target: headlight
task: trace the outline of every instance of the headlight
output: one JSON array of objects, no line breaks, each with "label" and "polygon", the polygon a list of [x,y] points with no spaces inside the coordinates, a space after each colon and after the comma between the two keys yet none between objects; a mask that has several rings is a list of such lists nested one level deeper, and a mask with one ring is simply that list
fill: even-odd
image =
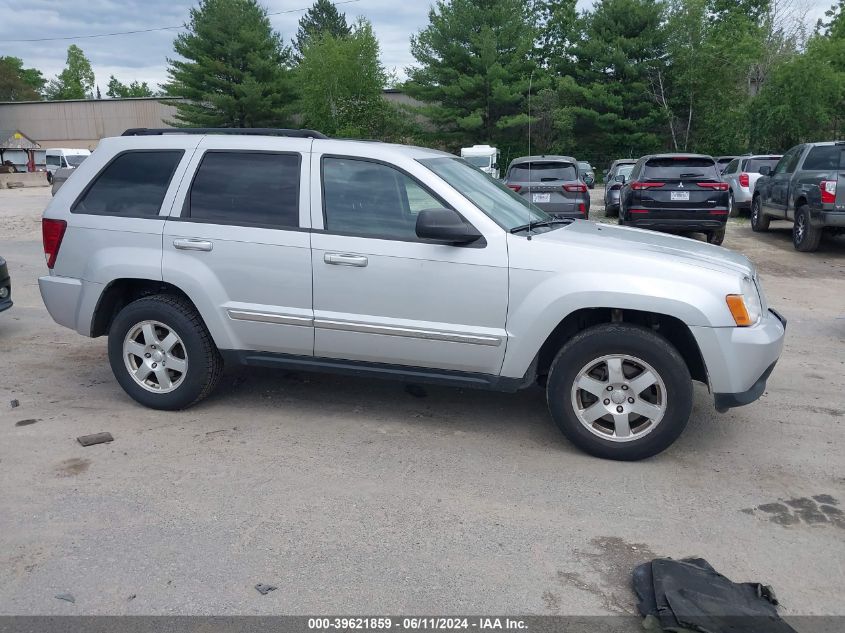
[{"label": "headlight", "polygon": [[755,282],[749,277],[743,277],[741,284],[741,288],[742,294],[734,294],[726,296],[726,302],[737,326],[752,326],[760,321],[762,314],[762,303]]}]

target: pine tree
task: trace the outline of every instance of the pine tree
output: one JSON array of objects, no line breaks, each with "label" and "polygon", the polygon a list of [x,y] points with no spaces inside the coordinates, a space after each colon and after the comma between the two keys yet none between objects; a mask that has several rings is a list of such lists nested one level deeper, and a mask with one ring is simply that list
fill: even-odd
[{"label": "pine tree", "polygon": [[294,87],[289,66],[290,51],[272,28],[265,9],[255,0],[200,0],[199,6],[191,10],[186,32],[179,34],[174,42],[174,50],[183,59],[168,59],[170,81],[164,86],[167,95],[186,97],[184,101],[172,102],[177,109],[175,125],[209,127],[258,127],[283,125],[289,122],[295,99]]},{"label": "pine tree", "polygon": [[299,22],[299,27],[293,45],[295,59],[299,61],[309,40],[317,38],[323,35],[330,35],[336,38],[348,37],[351,33],[351,29],[346,20],[345,14],[339,12],[336,6],[329,0],[317,0],[302,17]]},{"label": "pine tree", "polygon": [[[429,13],[429,25],[411,39],[411,51],[420,66],[408,69],[409,80],[405,88],[410,95],[428,104],[423,111],[440,130],[445,140],[455,147],[465,144],[491,143],[503,148],[506,157],[510,148],[525,148],[528,117],[526,111],[528,91],[536,65],[534,44],[536,32],[532,4],[521,0],[439,0]],[[539,91],[541,78],[539,74],[533,78],[533,90]]]},{"label": "pine tree", "polygon": [[0,58],[0,101],[18,101],[41,100],[41,92],[46,82],[39,70],[32,68],[24,68],[22,59],[15,57],[6,56]]}]

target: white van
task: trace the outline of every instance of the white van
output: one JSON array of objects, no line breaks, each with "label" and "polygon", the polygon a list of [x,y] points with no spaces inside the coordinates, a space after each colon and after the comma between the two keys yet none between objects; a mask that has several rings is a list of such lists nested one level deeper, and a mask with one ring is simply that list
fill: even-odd
[{"label": "white van", "polygon": [[53,176],[58,169],[65,168],[73,169],[83,162],[91,153],[89,149],[57,148],[49,148],[45,150],[46,162],[46,167],[48,174],[48,181],[52,182]]},{"label": "white van", "polygon": [[476,145],[461,149],[461,156],[471,164],[492,176],[495,180],[500,177],[498,161],[500,153],[498,149],[489,145]]}]

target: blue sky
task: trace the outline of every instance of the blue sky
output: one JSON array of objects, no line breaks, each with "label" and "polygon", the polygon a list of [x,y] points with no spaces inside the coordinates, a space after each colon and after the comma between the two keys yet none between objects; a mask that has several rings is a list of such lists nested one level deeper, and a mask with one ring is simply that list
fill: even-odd
[{"label": "blue sky", "polygon": [[[7,40],[74,36],[144,29],[183,24],[195,0],[0,0],[0,54],[21,57],[27,66],[36,66],[50,78],[60,72],[64,64],[67,46],[73,42],[81,46],[92,63],[98,84],[104,94],[109,75],[113,74],[125,83],[136,80],[155,85],[165,80],[166,57],[172,54],[173,30],[110,37],[62,41],[13,43]],[[339,6],[350,21],[360,15],[371,21],[382,46],[382,59],[385,66],[402,77],[404,68],[413,63],[409,50],[409,37],[426,25],[430,2],[426,0],[356,0]],[[271,17],[274,26],[288,42],[295,33],[299,19],[312,0],[263,0],[269,12],[292,11]],[[833,0],[779,0],[806,5],[809,21],[812,25],[831,4]],[[581,8],[589,7],[593,0],[578,0]]]}]

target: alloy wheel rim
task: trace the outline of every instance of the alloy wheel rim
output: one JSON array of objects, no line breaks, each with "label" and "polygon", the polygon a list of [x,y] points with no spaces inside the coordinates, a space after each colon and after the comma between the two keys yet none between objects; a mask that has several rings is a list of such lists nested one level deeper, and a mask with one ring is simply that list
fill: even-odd
[{"label": "alloy wheel rim", "polygon": [[803,214],[799,214],[795,222],[795,231],[796,241],[799,243],[803,241],[804,236],[806,228],[805,225],[805,219]]},{"label": "alloy wheel rim", "polygon": [[138,323],[129,330],[123,342],[123,356],[126,369],[135,382],[145,390],[158,394],[171,392],[178,388],[184,380],[188,370],[188,359],[185,346],[179,335],[170,327],[158,321],[148,320]]},{"label": "alloy wheel rim", "polygon": [[583,427],[600,438],[620,443],[638,440],[652,432],[663,420],[667,406],[667,393],[664,381],[653,367],[639,358],[625,354],[612,354],[597,358],[584,365],[577,374],[571,390],[571,401],[576,417]]}]

